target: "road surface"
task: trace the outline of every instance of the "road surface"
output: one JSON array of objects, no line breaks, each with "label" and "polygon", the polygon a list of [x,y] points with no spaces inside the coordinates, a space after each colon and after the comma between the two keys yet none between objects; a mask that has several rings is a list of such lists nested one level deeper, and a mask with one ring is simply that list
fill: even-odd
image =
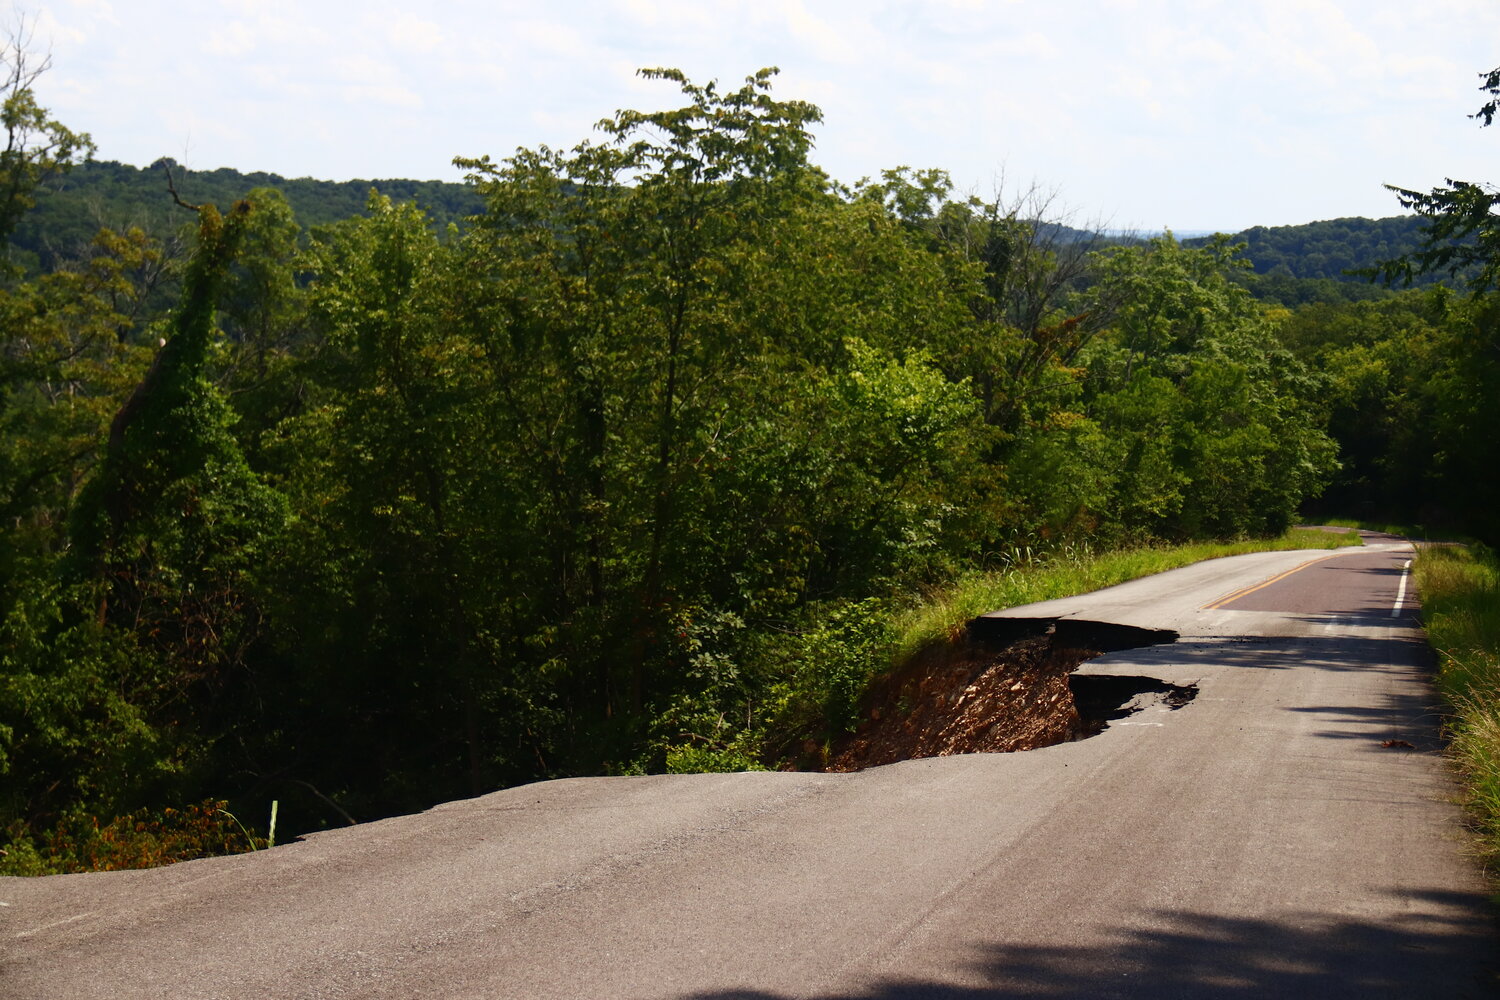
[{"label": "road surface", "polygon": [[159,870],[0,881],[0,998],[117,998],[759,998],[1257,997],[1498,997],[1496,928],[1475,869],[1464,855],[1453,785],[1440,758],[1428,660],[1405,579],[1406,544],[1376,538],[1366,549],[1259,554],[1212,561],[1089,595],[1000,613],[1005,616],[1064,616],[1178,630],[1179,642],[1112,654],[1085,665],[1085,672],[1148,676],[1198,689],[1190,705],[1147,709],[1086,740],[1026,753],[924,759],[843,775],[761,773],[576,779],[518,787],[409,816],[327,833],[258,854],[187,863]]}]

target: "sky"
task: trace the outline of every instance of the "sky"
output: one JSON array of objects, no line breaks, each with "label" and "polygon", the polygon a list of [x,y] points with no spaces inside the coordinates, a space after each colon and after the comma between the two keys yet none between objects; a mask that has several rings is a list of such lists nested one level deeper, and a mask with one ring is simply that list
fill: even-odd
[{"label": "sky", "polygon": [[191,169],[233,168],[335,180],[399,177],[461,181],[453,156],[505,158],[521,147],[569,147],[595,136],[594,123],[619,109],[658,110],[683,104],[673,83],[639,78],[640,67],[676,66],[694,81],[736,85],[760,67],[779,66],[774,96],[809,101],[823,109],[813,159],[846,184],[897,166],[946,169],[960,192],[1009,201],[1039,190],[1059,220],[1114,229],[1188,233],[1402,212],[1385,183],[1426,190],[1450,178],[1499,181],[1500,126],[1485,130],[1467,117],[1483,102],[1478,75],[1500,63],[1500,3],[1495,0],[1044,0],[586,0],[552,4],[503,0],[169,0],[51,0],[13,7],[9,22],[29,25],[35,53],[50,54],[51,68],[35,83],[38,100],[70,128],[91,133],[101,158],[143,166],[168,155]]}]

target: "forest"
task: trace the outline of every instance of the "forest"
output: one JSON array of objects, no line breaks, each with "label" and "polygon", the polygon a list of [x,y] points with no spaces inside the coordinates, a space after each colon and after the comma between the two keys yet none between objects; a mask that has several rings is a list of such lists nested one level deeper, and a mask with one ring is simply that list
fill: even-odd
[{"label": "forest", "polygon": [[268,803],[278,801],[283,837],[545,777],[775,767],[843,731],[888,642],[890,612],[964,575],[1055,551],[1278,534],[1302,515],[1385,517],[1496,539],[1496,308],[1482,251],[1442,203],[1410,203],[1428,227],[1388,226],[1355,265],[1375,267],[1386,252],[1439,254],[1452,282],[1396,291],[1331,279],[1328,239],[1296,295],[1257,293],[1244,241],[1114,240],[1054,224],[1046,198],[962,196],[942,170],[899,167],[854,183],[832,179],[811,160],[817,107],[773,96],[771,69],[726,89],[655,69],[644,74],[679,93],[671,110],[617,113],[576,146],[457,161],[469,179],[461,189],[388,184],[326,201],[265,174],[243,191],[159,161],[154,201],[105,201],[113,225],[38,223],[47,199],[85,172],[134,182],[135,169],[92,161],[93,144],[42,109],[27,80],[13,81],[4,107],[11,148],[0,157],[0,231],[9,245],[0,298],[0,873],[76,870],[116,848],[175,857],[265,835]]}]

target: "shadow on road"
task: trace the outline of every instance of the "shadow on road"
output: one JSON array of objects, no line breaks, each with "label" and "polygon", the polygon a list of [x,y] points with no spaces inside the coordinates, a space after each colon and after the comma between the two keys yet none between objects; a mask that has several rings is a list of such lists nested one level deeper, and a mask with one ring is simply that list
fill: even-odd
[{"label": "shadow on road", "polygon": [[[820,1000],[970,1000],[1016,998],[1313,998],[1492,998],[1500,995],[1500,955],[1495,918],[1475,896],[1434,890],[1418,897],[1443,917],[1416,918],[1402,915],[1400,902],[1393,901],[1391,920],[1378,922],[1349,919],[1334,922],[1313,914],[1290,914],[1277,919],[1235,919],[1181,911],[1151,913],[1144,920],[1154,929],[1121,932],[1113,943],[1098,947],[987,945],[976,947],[976,956],[947,983],[897,978],[873,981],[868,987],[852,991],[814,994]],[[792,995],[747,989],[688,994],[681,1000],[789,1000]]]},{"label": "shadow on road", "polygon": [[[1280,706],[1277,710],[1302,714],[1324,724],[1318,735],[1336,739],[1382,741],[1395,738],[1411,744],[1412,750],[1437,751],[1444,747],[1440,726],[1447,711],[1429,684],[1417,682],[1435,671],[1435,659],[1428,644],[1419,636],[1396,634],[1353,636],[1335,633],[1282,637],[1231,637],[1185,638],[1168,647],[1131,653],[1130,671],[1148,674],[1160,663],[1160,673],[1183,677],[1182,667],[1202,664],[1205,677],[1219,670],[1256,671],[1314,670],[1388,678],[1373,704],[1296,704]],[[1346,622],[1362,613],[1372,625],[1389,623],[1388,612],[1379,619],[1369,612],[1352,612],[1339,617]],[[1312,618],[1311,623],[1326,623],[1328,618]]]}]

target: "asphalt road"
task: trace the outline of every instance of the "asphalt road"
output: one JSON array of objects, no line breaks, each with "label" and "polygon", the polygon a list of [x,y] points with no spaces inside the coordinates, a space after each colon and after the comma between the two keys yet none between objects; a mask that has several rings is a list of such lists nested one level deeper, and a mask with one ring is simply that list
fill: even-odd
[{"label": "asphalt road", "polygon": [[1452,782],[1437,754],[1434,697],[1410,588],[1398,605],[1409,547],[1375,538],[1366,550],[1258,554],[1214,561],[1077,598],[1003,612],[1003,616],[1066,616],[1179,630],[1179,642],[1107,655],[1083,669],[1197,685],[1197,698],[1181,709],[1149,708],[1084,741],[1020,754],[959,756],[897,764],[848,775],[756,774],[577,779],[519,787],[410,816],[324,834],[267,852],[138,872],[0,880],[0,997],[10,1000],[159,997],[729,998],[1288,997],[1500,997],[1500,934],[1461,840]]}]

